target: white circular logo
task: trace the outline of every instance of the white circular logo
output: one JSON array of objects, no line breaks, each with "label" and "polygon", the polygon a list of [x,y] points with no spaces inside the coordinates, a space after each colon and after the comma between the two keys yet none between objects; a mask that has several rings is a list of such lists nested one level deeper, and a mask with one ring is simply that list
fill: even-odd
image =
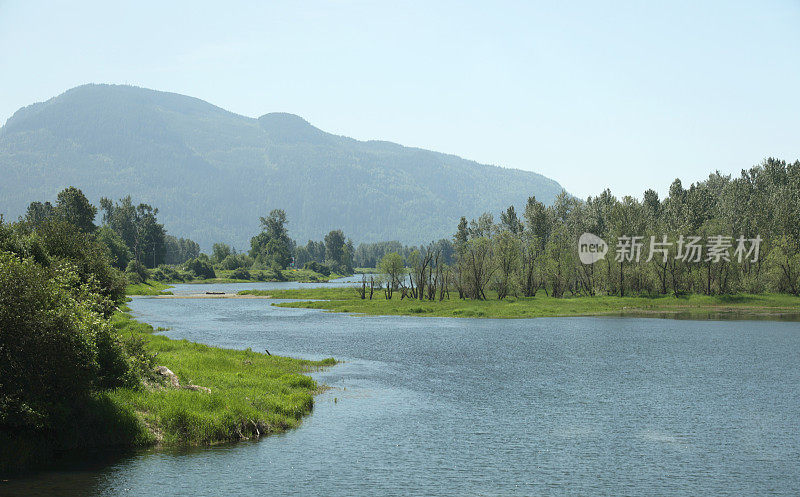
[{"label": "white circular logo", "polygon": [[583,264],[592,264],[604,258],[608,250],[608,246],[604,240],[594,234],[588,233],[583,233],[578,240],[578,246],[579,258]]}]

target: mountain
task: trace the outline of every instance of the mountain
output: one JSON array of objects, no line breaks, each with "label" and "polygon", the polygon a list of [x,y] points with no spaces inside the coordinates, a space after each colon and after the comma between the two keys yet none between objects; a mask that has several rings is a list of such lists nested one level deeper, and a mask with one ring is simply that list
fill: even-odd
[{"label": "mountain", "polygon": [[360,141],[323,132],[296,115],[275,112],[255,119],[237,115],[196,98],[135,87],[115,85],[81,85],[47,101],[19,109],[0,130],[0,211],[10,220],[22,214],[31,200],[54,200],[57,192],[70,185],[78,186],[96,206],[101,195],[115,199],[131,194],[135,202],[146,202],[160,209],[159,217],[171,234],[193,238],[205,249],[218,240],[233,244],[237,249],[249,248],[249,238],[259,230],[258,218],[276,207],[286,209],[291,236],[303,244],[309,238],[319,239],[331,229],[340,228],[357,243],[395,239],[408,243],[422,243],[453,235],[460,216],[475,217],[488,210],[496,214],[513,203],[520,209],[531,194],[549,205],[562,189],[558,183],[536,173],[481,164],[454,156],[381,141]]}]

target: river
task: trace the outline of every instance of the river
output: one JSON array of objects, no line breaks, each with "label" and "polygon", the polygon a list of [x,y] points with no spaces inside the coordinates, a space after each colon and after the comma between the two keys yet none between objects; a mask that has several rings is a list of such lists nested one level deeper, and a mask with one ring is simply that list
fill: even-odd
[{"label": "river", "polygon": [[[130,305],[137,319],[168,329],[166,336],[234,348],[268,349],[273,354],[315,359],[333,356],[345,362],[313,375],[332,388],[316,398],[314,411],[297,430],[257,441],[191,450],[146,450],[109,461],[76,464],[54,471],[41,472],[0,487],[32,495],[184,495],[189,496],[310,495],[796,495],[800,494],[800,323],[760,321],[703,321],[604,317],[491,320],[409,317],[370,317],[271,307],[268,299],[157,299],[137,296]],[[175,293],[195,292],[196,286],[179,285]]]}]

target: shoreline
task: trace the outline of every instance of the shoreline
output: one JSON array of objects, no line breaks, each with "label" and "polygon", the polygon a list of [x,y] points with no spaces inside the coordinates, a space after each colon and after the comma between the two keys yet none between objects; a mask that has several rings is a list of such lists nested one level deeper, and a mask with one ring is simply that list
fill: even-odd
[{"label": "shoreline", "polygon": [[705,295],[640,297],[597,296],[591,297],[552,298],[543,295],[529,298],[513,298],[478,301],[454,298],[438,301],[393,298],[387,301],[381,293],[371,299],[362,299],[351,288],[326,288],[322,289],[277,290],[261,291],[254,290],[239,292],[241,296],[259,296],[290,301],[271,304],[278,307],[317,309],[325,311],[366,315],[506,319],[524,319],[542,317],[584,317],[599,316],[690,318],[704,319],[721,318],[783,320],[800,321],[800,297],[781,294],[753,295],[749,294],[709,296]]},{"label": "shoreline", "polygon": [[124,306],[112,316],[112,325],[120,338],[138,341],[146,353],[153,356],[157,369],[166,368],[168,372],[152,372],[139,388],[124,388],[100,391],[76,406],[66,430],[58,430],[46,437],[36,434],[17,436],[6,440],[0,435],[0,444],[8,443],[8,454],[16,453],[22,455],[13,460],[0,459],[0,474],[16,475],[24,472],[46,470],[61,463],[63,455],[112,450],[121,452],[151,448],[156,450],[174,447],[204,447],[247,440],[256,440],[298,427],[313,410],[315,396],[325,391],[328,387],[318,383],[308,374],[338,364],[333,357],[316,361],[264,354],[250,350],[235,350],[168,338],[148,324],[134,319],[128,307]]}]

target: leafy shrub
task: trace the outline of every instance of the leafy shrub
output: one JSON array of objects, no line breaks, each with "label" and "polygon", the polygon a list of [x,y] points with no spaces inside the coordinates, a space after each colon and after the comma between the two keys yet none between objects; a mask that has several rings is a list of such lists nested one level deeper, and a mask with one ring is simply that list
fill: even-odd
[{"label": "leafy shrub", "polygon": [[184,275],[173,267],[166,265],[162,265],[152,271],[150,277],[155,280],[160,282],[173,281],[184,281],[185,279]]},{"label": "leafy shrub", "polygon": [[250,272],[246,269],[242,268],[238,268],[231,273],[230,276],[231,279],[239,279],[250,280],[251,276]]},{"label": "leafy shrub", "polygon": [[219,268],[227,270],[235,270],[241,268],[250,268],[253,263],[253,259],[246,254],[232,254],[225,257],[219,264]]},{"label": "leafy shrub", "polygon": [[101,313],[104,298],[88,284],[80,283],[81,276],[74,266],[67,264],[46,268],[8,252],[0,251],[0,405],[0,427],[7,429],[15,427],[43,428],[59,403],[84,397],[95,389],[136,384],[136,377],[130,371],[127,360],[110,326]]},{"label": "leafy shrub", "polygon": [[137,284],[146,281],[148,274],[146,269],[139,261],[134,259],[129,262],[127,268],[126,266],[125,275],[129,284]]},{"label": "leafy shrub", "polygon": [[315,261],[312,261],[305,263],[304,268],[324,275],[325,276],[329,276],[331,273],[331,269],[328,265],[321,264]]},{"label": "leafy shrub", "polygon": [[202,253],[201,256],[186,262],[184,267],[193,274],[196,278],[207,279],[215,278],[216,274],[210,262],[207,257],[202,257]]}]

